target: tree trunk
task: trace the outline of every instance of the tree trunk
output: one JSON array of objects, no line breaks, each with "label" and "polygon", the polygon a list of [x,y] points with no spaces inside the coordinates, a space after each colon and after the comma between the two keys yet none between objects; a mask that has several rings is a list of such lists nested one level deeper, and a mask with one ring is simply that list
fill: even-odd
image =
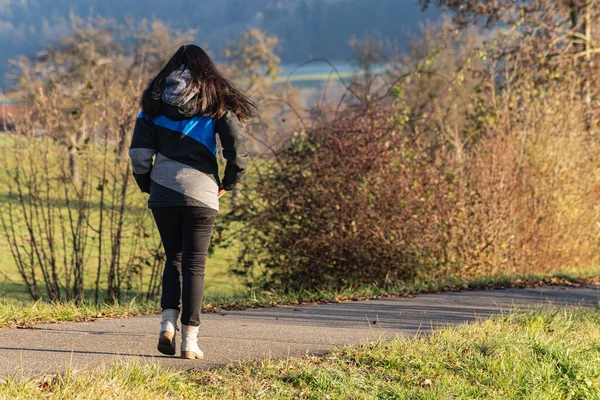
[{"label": "tree trunk", "polygon": [[232,203],[235,207],[239,206],[239,199],[242,188],[242,184],[238,184],[234,186],[232,193]]},{"label": "tree trunk", "polygon": [[585,6],[584,32],[585,36],[585,66],[583,67],[584,73],[584,91],[586,112],[585,117],[585,128],[586,132],[590,132],[592,128],[593,111],[592,110],[592,89],[591,85],[592,77],[592,59],[591,55],[592,45],[592,28],[594,19],[593,16],[593,8],[595,4],[595,0],[588,0]]},{"label": "tree trunk", "polygon": [[78,148],[74,145],[69,146],[69,169],[72,182],[76,185],[79,185],[80,181],[79,167],[78,160]]},{"label": "tree trunk", "polygon": [[586,50],[586,80],[585,84],[586,88],[586,104],[588,108],[588,113],[591,114],[590,110],[592,102],[591,93],[591,58],[592,36],[592,14],[593,0],[589,0],[586,6],[585,24]]}]

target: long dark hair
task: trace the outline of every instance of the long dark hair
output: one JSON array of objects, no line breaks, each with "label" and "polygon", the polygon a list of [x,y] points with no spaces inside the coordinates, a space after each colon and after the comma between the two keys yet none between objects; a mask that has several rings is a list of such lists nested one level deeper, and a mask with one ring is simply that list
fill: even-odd
[{"label": "long dark hair", "polygon": [[161,97],[165,88],[167,77],[175,71],[180,70],[182,66],[190,72],[191,78],[189,83],[181,97],[186,98],[195,93],[186,103],[185,110],[179,110],[188,117],[200,115],[218,119],[222,117],[229,111],[235,113],[241,121],[247,120],[255,115],[257,111],[257,106],[242,93],[228,80],[221,75],[207,53],[197,45],[182,45],[164,67],[150,82],[143,93],[141,100],[141,106],[145,114],[152,118],[156,117],[161,114]]}]

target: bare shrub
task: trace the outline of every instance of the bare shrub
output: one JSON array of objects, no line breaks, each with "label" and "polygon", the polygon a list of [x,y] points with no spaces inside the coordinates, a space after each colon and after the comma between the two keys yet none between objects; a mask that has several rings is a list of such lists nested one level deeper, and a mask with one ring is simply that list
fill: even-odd
[{"label": "bare shrub", "polygon": [[170,38],[165,43],[178,46],[189,39],[189,34],[175,34],[166,30],[163,24],[155,23],[137,33],[130,44],[137,50],[131,53],[123,44],[125,29],[113,21],[101,20],[82,20],[72,16],[72,31],[34,59],[23,58],[14,64],[19,83],[11,94],[27,106],[27,111],[14,120],[15,130],[6,149],[3,168],[7,176],[7,201],[3,205],[2,220],[3,230],[22,278],[31,296],[36,299],[44,297],[56,301],[82,301],[89,296],[96,301],[121,299],[124,292],[145,293],[148,298],[159,292],[162,254],[159,240],[146,206],[145,199],[132,182],[130,163],[126,153],[138,108],[138,98],[149,72],[147,67],[158,67],[161,61],[151,45],[159,38]]},{"label": "bare shrub", "polygon": [[[44,297],[54,301],[70,300],[81,301],[86,297],[85,289],[91,289],[87,279],[93,282],[90,295],[96,300],[121,298],[122,290],[141,291],[145,286],[154,287],[156,278],[135,287],[132,282],[134,276],[142,274],[135,263],[153,263],[163,255],[155,253],[161,243],[154,235],[143,197],[131,184],[129,161],[118,149],[123,129],[129,131],[132,111],[124,98],[121,108],[114,99],[104,98],[95,110],[101,115],[94,137],[77,150],[77,180],[72,175],[72,158],[64,156],[67,150],[60,139],[61,127],[71,123],[72,114],[63,112],[54,104],[62,100],[58,92],[40,90],[35,101],[15,125],[16,130],[10,139],[3,162],[7,177],[7,199],[3,205],[1,217],[3,230],[22,278],[31,296],[35,299]],[[85,116],[79,121],[86,126]],[[96,270],[92,275],[90,269],[95,266]]]}]

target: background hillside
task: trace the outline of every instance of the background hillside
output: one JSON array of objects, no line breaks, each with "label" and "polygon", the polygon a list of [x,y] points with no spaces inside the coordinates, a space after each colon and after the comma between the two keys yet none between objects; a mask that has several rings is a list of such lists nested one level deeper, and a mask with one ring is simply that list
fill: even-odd
[{"label": "background hillside", "polygon": [[[298,63],[314,57],[323,57],[333,60],[347,60],[352,56],[348,42],[352,35],[361,38],[369,34],[379,34],[398,48],[404,48],[408,36],[417,30],[420,23],[437,15],[436,10],[429,10],[423,13],[415,0],[233,0],[147,0],[143,2],[130,0],[0,0],[0,72],[4,77],[9,59],[24,54],[29,55],[49,44],[54,39],[67,32],[69,13],[80,16],[93,15],[125,21],[130,17],[136,20],[158,18],[181,30],[193,29],[197,31],[197,42],[219,57],[222,45],[250,26],[257,27],[267,32],[278,36],[281,44],[279,49],[283,63]],[[8,85],[5,79],[2,86]]]}]

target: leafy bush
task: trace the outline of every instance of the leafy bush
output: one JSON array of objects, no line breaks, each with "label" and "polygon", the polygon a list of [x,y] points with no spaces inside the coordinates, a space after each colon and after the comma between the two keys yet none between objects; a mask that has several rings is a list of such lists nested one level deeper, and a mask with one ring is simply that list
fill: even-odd
[{"label": "leafy bush", "polygon": [[[600,169],[594,160],[600,149],[598,133],[597,94],[584,90],[593,77],[581,74],[587,70],[567,57],[553,59],[551,50],[563,50],[566,43],[518,32],[500,36],[467,54],[462,62],[441,57],[457,48],[455,44],[425,54],[424,60],[396,81],[385,95],[348,108],[329,121],[320,122],[296,135],[290,145],[259,166],[256,182],[251,182],[229,219],[246,223],[238,265],[233,269],[252,285],[293,289],[354,284],[396,284],[406,280],[451,278],[470,279],[500,274],[556,272],[568,267],[585,267],[598,262]],[[548,57],[539,54],[540,45],[549,48]]]},{"label": "leafy bush", "polygon": [[[537,115],[549,104],[531,99],[531,129],[500,133],[494,129],[459,162],[447,147],[432,147],[431,142],[409,134],[397,108],[389,104],[380,104],[367,110],[348,111],[336,120],[296,137],[290,147],[265,164],[257,180],[248,184],[239,206],[230,213],[229,219],[246,221],[240,261],[234,272],[246,277],[249,284],[292,289],[372,283],[384,285],[419,278],[457,277],[466,279],[503,273],[525,273],[557,271],[568,266],[588,265],[596,260],[598,239],[596,197],[600,182],[599,170],[590,158],[598,149],[598,143],[579,134],[578,126],[559,111],[551,118],[540,120]],[[495,129],[501,130],[514,121],[509,117],[495,120]]]},{"label": "leafy bush", "polygon": [[246,192],[261,193],[258,201],[244,196],[243,204],[234,211],[250,221],[241,273],[247,274],[258,260],[270,271],[263,278],[284,287],[311,286],[328,283],[391,281],[414,276],[417,265],[434,266],[444,262],[443,252],[448,240],[438,233],[444,229],[443,215],[454,201],[451,197],[444,198],[443,193],[452,190],[452,180],[438,171],[430,156],[414,145],[401,133],[402,124],[391,105],[366,110],[349,111],[333,122],[296,137],[291,148],[282,152],[277,162],[270,163],[256,187]]}]

